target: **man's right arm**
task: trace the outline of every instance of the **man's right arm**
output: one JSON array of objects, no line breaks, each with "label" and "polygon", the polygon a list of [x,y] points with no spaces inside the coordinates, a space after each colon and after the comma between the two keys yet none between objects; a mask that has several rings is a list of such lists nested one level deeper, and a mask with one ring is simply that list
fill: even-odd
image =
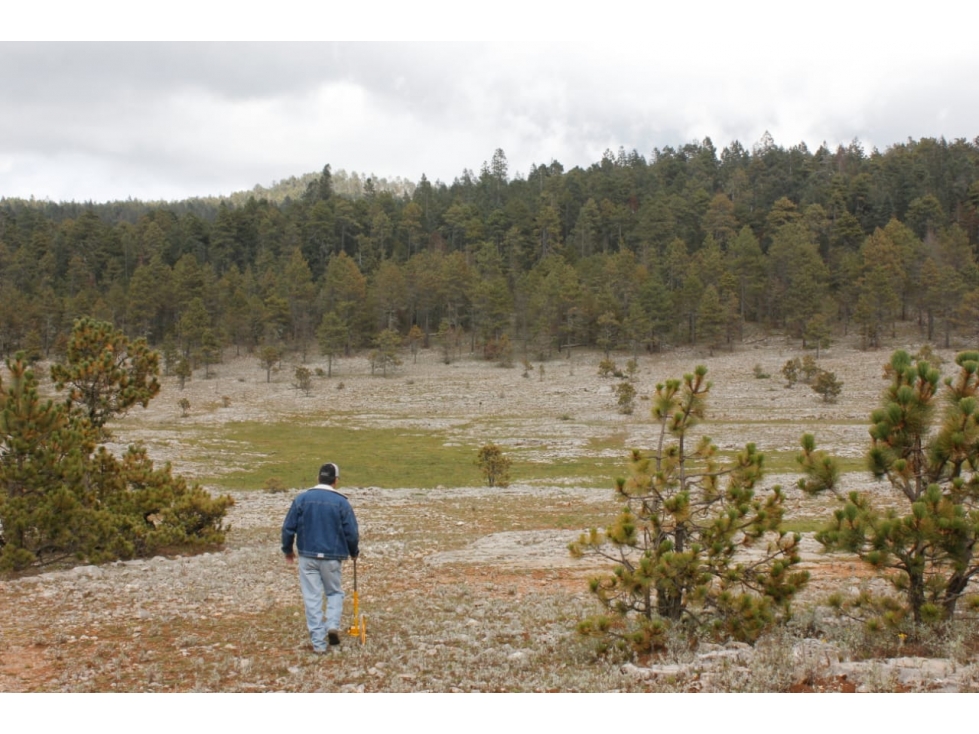
[{"label": "man's right arm", "polygon": [[348,551],[352,558],[357,558],[359,555],[359,530],[357,521],[354,513],[348,502],[341,516],[343,526],[343,530],[346,540]]}]

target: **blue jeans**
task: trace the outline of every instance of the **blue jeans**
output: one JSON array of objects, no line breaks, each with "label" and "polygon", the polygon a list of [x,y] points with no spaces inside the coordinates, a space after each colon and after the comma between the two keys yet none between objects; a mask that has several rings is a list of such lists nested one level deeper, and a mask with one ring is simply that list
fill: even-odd
[{"label": "blue jeans", "polygon": [[305,608],[307,625],[314,650],[327,650],[327,632],[332,629],[339,630],[343,605],[344,594],[341,588],[341,561],[298,556],[298,565],[300,584]]}]

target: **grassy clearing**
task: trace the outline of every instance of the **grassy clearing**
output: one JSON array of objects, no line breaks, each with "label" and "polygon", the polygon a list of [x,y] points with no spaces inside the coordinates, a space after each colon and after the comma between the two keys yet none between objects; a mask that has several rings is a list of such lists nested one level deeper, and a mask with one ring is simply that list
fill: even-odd
[{"label": "grassy clearing", "polygon": [[[278,477],[288,487],[302,487],[310,484],[315,466],[321,461],[333,460],[342,466],[341,484],[384,488],[411,487],[429,489],[441,486],[482,486],[485,481],[475,463],[478,445],[463,442],[443,431],[406,431],[402,429],[309,426],[296,421],[279,423],[239,422],[224,424],[202,440],[201,451],[209,446],[234,448],[223,467],[216,458],[214,474],[199,477],[203,483],[223,489],[261,488],[269,477]],[[582,457],[537,460],[528,451],[517,448],[506,451],[513,461],[510,474],[512,482],[576,480],[583,486],[605,486],[623,462],[610,459]],[[235,469],[235,456],[260,457],[238,464],[243,468]]]},{"label": "grassy clearing", "polygon": [[[802,475],[797,458],[802,451],[772,451],[764,452],[764,468],[767,473],[796,473],[801,479]],[[842,473],[856,472],[867,474],[867,460],[863,457],[835,457]],[[733,458],[735,453],[728,454]]]},{"label": "grassy clearing", "polygon": [[598,437],[589,439],[588,447],[590,451],[596,452],[609,451],[617,451],[621,452],[624,458],[630,448],[627,444],[628,436],[625,432],[618,432],[611,435]]},{"label": "grassy clearing", "polygon": [[[441,486],[482,486],[485,481],[475,463],[478,442],[460,440],[458,432],[409,430],[398,428],[317,426],[299,420],[284,422],[232,422],[185,442],[208,456],[214,473],[202,473],[198,481],[220,489],[261,488],[270,477],[277,477],[288,487],[309,486],[315,466],[321,461],[334,460],[343,467],[342,484],[383,488],[414,487],[429,489]],[[586,450],[563,456],[556,437],[553,449],[545,444],[529,448],[513,447],[505,452],[512,460],[511,483],[568,482],[584,487],[611,487],[615,477],[625,473],[629,451],[626,434],[617,434],[589,440]],[[768,473],[793,473],[799,471],[795,451],[765,453],[765,468]],[[865,470],[863,458],[846,458],[839,461],[844,472]],[[735,452],[719,452],[722,459],[733,460]]]},{"label": "grassy clearing", "polygon": [[807,533],[816,532],[826,527],[829,524],[830,518],[828,515],[824,518],[798,518],[785,521],[782,525],[782,529],[787,532],[794,533]]},{"label": "grassy clearing", "polygon": [[320,462],[331,460],[341,465],[341,484],[387,488],[409,486],[432,488],[439,486],[471,486],[482,481],[474,462],[476,449],[449,441],[443,432],[408,432],[398,429],[309,426],[301,423],[277,423],[239,422],[224,425],[216,432],[218,440],[235,442],[243,452],[260,454],[267,458],[261,462],[250,462],[240,470],[217,476],[205,477],[205,481],[224,488],[260,488],[269,477],[275,476],[291,487],[307,487],[314,478],[312,474]]}]

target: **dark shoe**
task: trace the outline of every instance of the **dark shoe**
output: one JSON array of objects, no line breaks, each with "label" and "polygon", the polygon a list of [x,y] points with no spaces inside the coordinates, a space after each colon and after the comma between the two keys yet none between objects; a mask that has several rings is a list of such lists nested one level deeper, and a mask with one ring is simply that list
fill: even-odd
[{"label": "dark shoe", "polygon": [[340,644],[340,634],[338,630],[334,629],[330,629],[328,632],[328,641],[330,646],[335,646]]}]

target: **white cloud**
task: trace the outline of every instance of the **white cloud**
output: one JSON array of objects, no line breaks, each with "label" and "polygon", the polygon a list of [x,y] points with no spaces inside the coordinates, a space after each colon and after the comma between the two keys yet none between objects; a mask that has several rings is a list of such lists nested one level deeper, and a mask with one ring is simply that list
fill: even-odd
[{"label": "white cloud", "polygon": [[613,3],[604,14],[580,20],[591,36],[553,43],[559,29],[542,26],[532,43],[344,44],[0,44],[0,195],[104,200],[112,197],[170,198],[231,192],[332,165],[335,169],[450,182],[466,168],[477,170],[500,147],[508,154],[511,175],[556,158],[567,168],[596,162],[605,148],[635,150],[648,157],[654,149],[710,137],[718,150],[736,139],[749,149],[767,129],[779,145],[834,145],[859,137],[869,150],[921,136],[974,137],[979,131],[979,99],[972,81],[979,73],[979,53],[968,39],[968,24],[951,22],[936,11],[910,17],[832,2],[807,12],[786,10],[784,4],[757,2],[740,5],[694,4],[678,14],[644,6],[630,16]]}]

